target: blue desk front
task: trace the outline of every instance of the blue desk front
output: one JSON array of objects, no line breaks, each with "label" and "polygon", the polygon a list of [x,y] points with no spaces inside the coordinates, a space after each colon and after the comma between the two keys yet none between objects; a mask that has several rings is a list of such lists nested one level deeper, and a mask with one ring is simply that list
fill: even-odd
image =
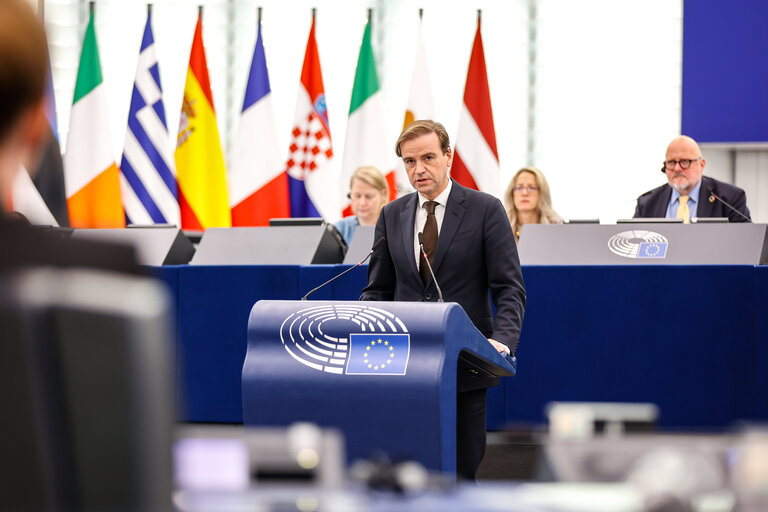
[{"label": "blue desk front", "polygon": [[[768,420],[768,401],[762,398],[762,391],[768,388],[768,373],[763,362],[767,356],[768,314],[768,267],[736,266],[652,266],[625,267],[523,267],[528,300],[518,356],[518,375],[489,392],[488,427],[497,430],[511,424],[542,424],[545,404],[554,400],[653,402],[661,408],[660,427],[709,429],[726,427],[738,420]],[[247,321],[252,304],[261,299],[295,299],[347,267],[342,265],[309,266],[230,266],[224,267],[184,266],[155,269],[159,276],[169,282],[178,299],[178,380],[183,420],[197,422],[242,422],[241,372],[247,344]],[[318,300],[355,300],[366,282],[366,267],[360,267],[311,297]]]}]

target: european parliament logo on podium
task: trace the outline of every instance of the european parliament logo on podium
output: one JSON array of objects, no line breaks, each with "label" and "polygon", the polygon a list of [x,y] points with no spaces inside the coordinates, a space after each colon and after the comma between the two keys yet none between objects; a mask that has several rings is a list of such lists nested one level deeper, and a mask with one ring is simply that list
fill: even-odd
[{"label": "european parliament logo on podium", "polygon": [[383,309],[360,303],[340,303],[312,306],[294,311],[283,320],[280,330],[280,338],[286,352],[297,362],[318,371],[340,375],[405,375],[410,354],[410,334],[404,323],[395,315]]}]

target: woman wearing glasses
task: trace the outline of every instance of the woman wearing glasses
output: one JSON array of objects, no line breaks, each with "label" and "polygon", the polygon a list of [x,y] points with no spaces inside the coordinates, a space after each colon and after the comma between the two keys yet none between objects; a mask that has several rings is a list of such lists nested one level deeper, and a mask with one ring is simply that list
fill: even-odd
[{"label": "woman wearing glasses", "polygon": [[365,166],[357,169],[353,174],[350,180],[350,191],[348,195],[353,216],[344,218],[337,222],[335,226],[349,245],[357,225],[367,225],[374,226],[378,219],[380,211],[388,201],[389,195],[389,189],[385,176],[374,166]]},{"label": "woman wearing glasses", "polygon": [[551,198],[548,184],[542,172],[534,167],[524,167],[515,174],[507,188],[504,196],[504,200],[510,222],[516,237],[519,238],[521,226],[525,224],[558,224],[563,222],[562,218],[555,212],[551,205]]}]

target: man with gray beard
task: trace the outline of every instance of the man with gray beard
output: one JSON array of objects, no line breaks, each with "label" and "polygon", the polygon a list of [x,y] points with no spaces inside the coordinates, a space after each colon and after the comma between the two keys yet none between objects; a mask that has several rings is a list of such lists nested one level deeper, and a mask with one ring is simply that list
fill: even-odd
[{"label": "man with gray beard", "polygon": [[637,200],[637,205],[634,218],[679,218],[688,224],[693,217],[726,217],[731,222],[750,222],[750,213],[746,203],[746,193],[740,188],[702,175],[706,162],[696,141],[690,137],[682,135],[673,140],[668,146],[662,170],[666,175],[668,183],[643,194]]}]

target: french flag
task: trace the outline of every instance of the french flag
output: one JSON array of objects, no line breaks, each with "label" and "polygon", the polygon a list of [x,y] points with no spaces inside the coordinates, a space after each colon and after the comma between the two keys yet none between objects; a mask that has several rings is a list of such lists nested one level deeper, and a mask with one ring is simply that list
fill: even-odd
[{"label": "french flag", "polygon": [[269,80],[261,31],[261,22],[259,18],[259,29],[246,89],[241,117],[233,146],[232,159],[228,178],[229,188],[229,196],[233,226],[268,226],[270,218],[281,218],[290,216],[287,174],[284,172],[283,161],[277,150],[277,141]]}]

